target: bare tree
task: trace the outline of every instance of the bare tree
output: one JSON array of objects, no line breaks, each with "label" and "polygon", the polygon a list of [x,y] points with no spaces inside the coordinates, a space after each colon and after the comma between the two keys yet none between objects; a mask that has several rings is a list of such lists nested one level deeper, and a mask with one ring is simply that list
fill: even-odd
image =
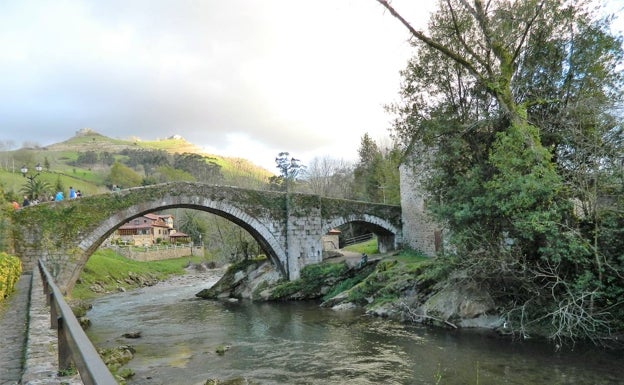
[{"label": "bare tree", "polygon": [[306,179],[308,190],[311,193],[323,196],[338,198],[350,198],[350,194],[353,177],[353,166],[348,162],[342,159],[336,159],[327,156],[314,158],[308,167],[307,172],[307,179]]}]

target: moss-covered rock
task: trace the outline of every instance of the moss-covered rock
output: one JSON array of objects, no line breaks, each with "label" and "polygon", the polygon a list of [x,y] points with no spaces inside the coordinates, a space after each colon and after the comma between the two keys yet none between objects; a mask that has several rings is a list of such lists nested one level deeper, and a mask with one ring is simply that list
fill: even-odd
[{"label": "moss-covered rock", "polygon": [[241,298],[257,299],[261,297],[254,298],[254,293],[258,293],[261,289],[274,284],[282,279],[280,274],[273,267],[266,257],[262,257],[237,263],[232,265],[228,268],[223,276],[215,285],[196,294],[197,297],[208,299]]},{"label": "moss-covered rock", "polygon": [[400,321],[419,322],[441,326],[494,328],[499,325],[500,317],[495,316],[493,300],[486,291],[478,288],[454,285],[452,279],[445,274],[440,274],[438,267],[430,261],[400,262],[394,259],[370,259],[362,266],[350,267],[346,262],[316,264],[305,266],[301,271],[300,280],[283,281],[269,262],[265,260],[246,261],[230,267],[222,279],[212,287],[195,295],[204,298],[247,298],[255,300],[321,300],[321,306],[339,310],[357,307],[366,309],[367,314],[395,319]]}]

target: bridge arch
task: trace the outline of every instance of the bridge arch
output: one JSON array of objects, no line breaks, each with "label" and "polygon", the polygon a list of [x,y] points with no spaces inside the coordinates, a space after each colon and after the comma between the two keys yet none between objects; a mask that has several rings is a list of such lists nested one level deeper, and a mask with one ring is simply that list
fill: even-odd
[{"label": "bridge arch", "polygon": [[335,228],[337,228],[349,223],[362,223],[369,227],[374,234],[378,237],[378,250],[383,253],[397,248],[401,241],[400,236],[401,232],[399,228],[391,223],[387,220],[377,216],[368,214],[352,214],[335,218],[324,225],[323,229],[323,233],[326,233]]},{"label": "bridge arch", "polygon": [[129,221],[145,214],[162,210],[178,208],[192,209],[211,213],[229,220],[247,231],[258,243],[283,276],[287,276],[282,262],[284,258],[284,251],[279,242],[274,235],[277,229],[260,221],[246,213],[240,208],[230,203],[193,195],[188,196],[179,196],[167,201],[154,200],[129,207],[122,210],[102,222],[98,226],[85,236],[78,246],[84,253],[79,261],[76,261],[76,266],[69,283],[74,284],[88,259],[115,230]]}]

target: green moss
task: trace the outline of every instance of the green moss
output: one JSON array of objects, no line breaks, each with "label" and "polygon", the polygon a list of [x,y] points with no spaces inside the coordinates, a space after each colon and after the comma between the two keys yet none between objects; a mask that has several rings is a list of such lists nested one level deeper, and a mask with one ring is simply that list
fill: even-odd
[{"label": "green moss", "polygon": [[285,299],[295,296],[301,299],[309,299],[318,298],[322,295],[320,292],[323,286],[330,286],[342,280],[349,269],[345,262],[341,263],[324,263],[305,266],[301,271],[300,275],[300,279],[284,282],[273,288],[271,295],[271,299]]},{"label": "green moss", "polygon": [[376,254],[378,253],[378,241],[376,237],[375,237],[367,241],[355,244],[348,246],[344,248],[345,250],[369,255]]},{"label": "green moss", "polygon": [[419,280],[419,276],[427,265],[427,261],[420,261],[412,263],[400,263],[395,260],[383,260],[377,264],[376,269],[348,291],[348,301],[355,303],[361,306],[373,307],[385,303],[394,302],[404,295],[405,292],[415,287]]}]

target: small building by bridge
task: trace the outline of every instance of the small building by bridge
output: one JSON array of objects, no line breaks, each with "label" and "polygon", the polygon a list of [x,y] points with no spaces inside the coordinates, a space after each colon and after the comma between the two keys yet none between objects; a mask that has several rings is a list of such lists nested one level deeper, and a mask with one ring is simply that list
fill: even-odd
[{"label": "small building by bridge", "polygon": [[138,217],[134,218],[121,226],[110,236],[107,242],[114,243],[121,242],[128,245],[141,246],[148,246],[163,242],[169,242],[172,235],[176,233],[173,223],[173,216],[169,214],[165,215],[161,215],[152,213],[148,213]]}]

